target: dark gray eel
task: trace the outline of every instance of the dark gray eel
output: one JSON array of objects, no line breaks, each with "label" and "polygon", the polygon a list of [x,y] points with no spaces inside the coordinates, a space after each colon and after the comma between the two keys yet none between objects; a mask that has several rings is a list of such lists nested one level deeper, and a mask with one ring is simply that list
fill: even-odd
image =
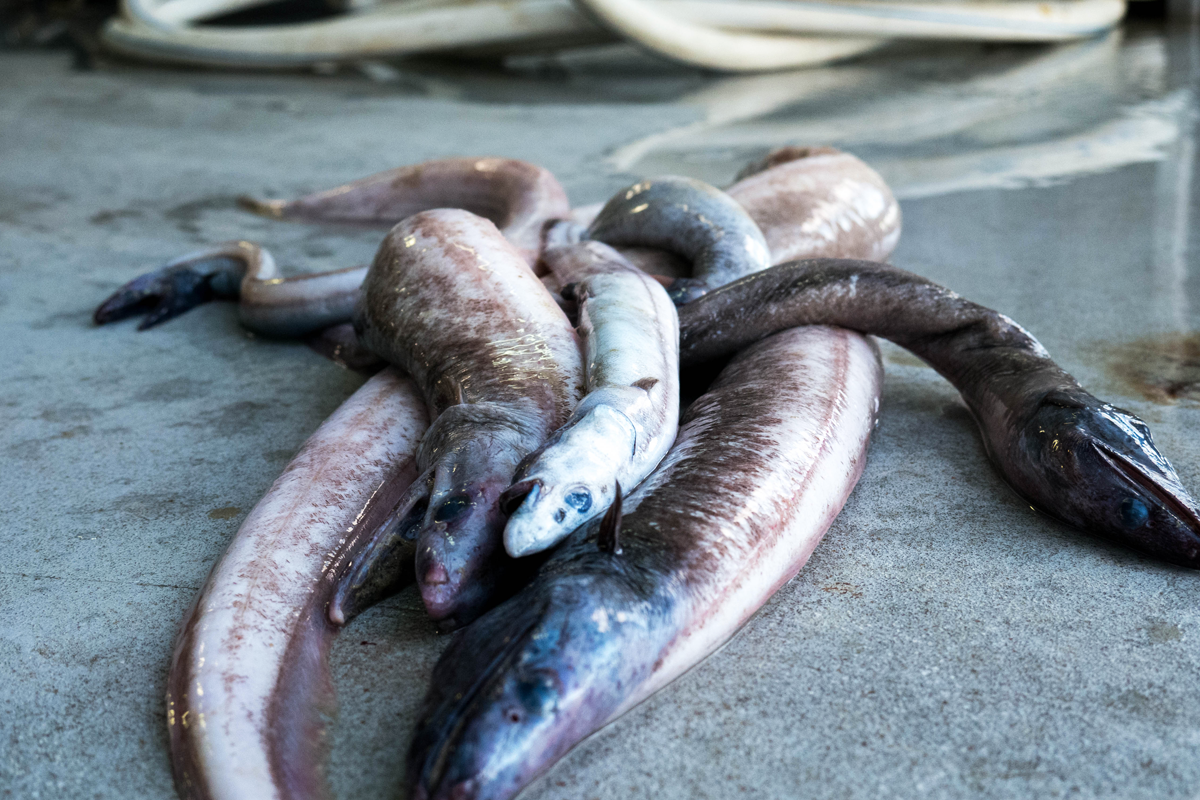
[{"label": "dark gray eel", "polygon": [[926,361],[959,391],[978,424],[987,453],[1005,480],[1036,508],[1079,529],[1181,566],[1200,569],[1200,512],[1171,465],[1154,445],[1148,426],[1137,417],[1092,396],[1051,359],[1044,347],[1016,322],[915,274],[874,262],[837,259],[791,261],[733,282],[681,308],[681,364],[688,365],[730,354],[771,333],[801,325],[835,325],[889,339]]},{"label": "dark gray eel", "polygon": [[641,181],[615,194],[605,205],[583,235],[587,238],[614,246],[651,247],[681,256],[692,265],[692,277],[676,279],[667,289],[676,306],[691,301],[713,288],[769,266],[771,261],[769,248],[761,230],[742,205],[725,193],[701,181],[680,176],[666,176]]}]

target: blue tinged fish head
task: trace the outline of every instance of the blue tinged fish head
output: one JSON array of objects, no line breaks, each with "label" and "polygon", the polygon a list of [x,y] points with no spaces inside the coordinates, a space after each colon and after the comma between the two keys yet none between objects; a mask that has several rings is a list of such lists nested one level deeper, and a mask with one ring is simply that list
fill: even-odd
[{"label": "blue tinged fish head", "polygon": [[407,761],[407,781],[411,800],[503,800],[510,798],[610,717],[630,688],[641,681],[651,666],[630,667],[629,647],[648,647],[645,662],[653,662],[656,651],[647,640],[647,603],[637,601],[624,582],[612,575],[572,575],[566,580],[532,586],[461,631],[438,662]]},{"label": "blue tinged fish head", "polygon": [[1147,425],[1137,417],[1083,393],[1053,392],[1044,399],[1022,434],[1021,445],[1037,467],[1035,474],[1026,474],[1019,488],[1036,503],[1072,525],[1175,564],[1200,569],[1200,511],[1168,461],[1156,448]]},{"label": "blue tinged fish head", "polygon": [[601,404],[579,413],[541,448],[524,461],[512,485],[502,494],[501,507],[509,516],[504,531],[504,546],[510,556],[517,558],[540,552],[560,542],[575,530],[604,513],[613,502],[616,484],[634,456],[637,442],[637,430],[630,418],[620,411]]}]

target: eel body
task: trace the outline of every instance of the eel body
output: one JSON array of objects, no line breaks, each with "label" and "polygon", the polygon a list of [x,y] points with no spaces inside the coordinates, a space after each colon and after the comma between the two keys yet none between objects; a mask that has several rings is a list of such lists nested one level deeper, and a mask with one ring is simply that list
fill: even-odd
[{"label": "eel body", "polygon": [[761,231],[743,207],[719,189],[694,179],[675,175],[643,180],[620,191],[609,200],[584,232],[583,237],[613,246],[657,248],[681,256],[692,264],[691,277],[675,279],[669,290],[674,303],[681,304],[700,296],[711,288],[767,267],[770,263],[770,251]]},{"label": "eel body", "polygon": [[[504,520],[497,501],[523,459],[567,421],[583,393],[580,343],[574,328],[518,252],[489,221],[462,210],[444,209],[415,214],[396,226],[384,240],[367,277],[354,325],[367,348],[412,375],[425,394],[433,421],[420,447],[419,462],[422,473],[348,581],[348,587],[378,580],[390,570],[387,554],[397,541],[417,537],[416,572],[425,604],[432,617],[448,627],[466,623],[493,602],[509,564],[502,548]],[[331,611],[337,619],[340,605],[336,601]]]},{"label": "eel body", "polygon": [[535,578],[522,592],[460,632],[439,661],[408,757],[407,780],[412,800],[501,800],[509,798],[583,738],[686,671],[728,639],[781,586],[798,572],[841,508],[861,472],[878,404],[881,371],[875,347],[857,333],[822,327],[809,327],[780,333],[739,353],[684,417],[677,440],[658,469],[626,500],[623,520],[612,512],[574,534],[554,551]]},{"label": "eel body", "polygon": [[858,260],[818,259],[785,263],[727,285],[680,309],[682,363],[690,364],[732,353],[761,337],[799,325],[830,324],[888,338],[923,359],[954,385],[977,421],[988,455],[1005,480],[1036,508],[1075,527],[1179,565],[1200,569],[1200,511],[1166,458],[1157,449],[1144,421],[1091,395],[1053,361],[1039,342],[1014,321],[919,276],[882,264]]},{"label": "eel body", "polygon": [[532,267],[541,249],[543,229],[547,221],[570,216],[570,208],[566,193],[552,173],[537,165],[513,159],[482,157],[433,160],[380,173],[338,187],[290,200],[260,200],[241,198],[243,206],[273,218],[392,225],[416,213],[437,208],[459,208],[493,221]]},{"label": "eel body", "polygon": [[762,160],[750,165],[740,173],[738,181],[726,190],[727,194],[743,206],[764,234],[774,263],[799,259],[833,257],[884,261],[896,247],[901,233],[901,215],[898,202],[881,176],[856,156],[827,147],[786,147],[774,151]]},{"label": "eel body", "polygon": [[327,622],[326,609],[339,575],[359,555],[373,528],[383,519],[416,475],[415,450],[428,422],[425,407],[413,382],[388,368],[369,380],[314,433],[244,522],[199,595],[180,633],[168,678],[167,716],[176,785],[181,796],[190,800],[307,800],[329,796],[323,769],[325,751],[322,715],[331,711],[332,694],[327,657],[337,629]]},{"label": "eel body", "polygon": [[679,412],[678,321],[676,312],[662,284],[627,262],[617,251],[595,241],[548,249],[542,257],[578,308],[578,331],[585,346],[584,367],[587,393],[565,425],[523,463],[501,500],[509,515],[503,538],[508,554],[517,557],[545,550],[609,508],[620,488],[633,489],[658,465],[676,436]]},{"label": "eel body", "polygon": [[[799,254],[816,256],[843,250],[848,257],[863,253],[884,257],[896,246],[900,231],[899,206],[881,178],[857,158],[829,148],[785,148],[750,166],[728,191],[745,213],[728,213],[726,199],[688,183],[660,182],[658,191],[622,192],[609,203],[610,220],[594,227],[602,232],[626,217],[646,220],[640,229],[621,228],[621,241],[638,245],[617,251],[587,239],[584,225],[566,219],[550,227],[542,257],[552,289],[574,285],[574,299],[579,302],[580,331],[588,351],[585,360],[589,394],[563,430],[555,434],[532,462],[524,464],[502,502],[513,509],[504,536],[509,554],[519,556],[544,550],[608,508],[617,482],[628,490],[646,476],[670,445],[652,432],[674,435],[675,424],[664,430],[663,400],[678,408],[678,382],[666,383],[659,374],[675,374],[676,357],[661,326],[675,323],[675,315],[642,301],[659,293],[622,263],[633,257],[643,272],[651,272],[670,285],[688,271],[676,268],[681,256],[642,245],[666,242],[670,234],[654,227],[675,222],[679,216],[695,221],[677,208],[681,203],[698,212],[716,206],[689,235],[689,246],[675,249],[693,254],[716,251],[742,228],[746,214],[760,226],[775,264]],[[709,272],[703,281],[708,290],[745,273],[747,260],[741,257],[742,269]],[[649,392],[635,390],[646,378],[657,379]],[[636,200],[634,207],[612,214],[612,205],[622,208]]]},{"label": "eel body", "polygon": [[[454,158],[427,162],[371,176],[346,185],[293,200],[242,200],[242,205],[275,218],[391,225],[414,213],[437,208],[464,208],[494,222],[532,268],[536,265],[547,223],[571,213],[564,189],[549,171],[526,162],[495,158]],[[146,329],[214,299],[239,300],[239,319],[244,328],[266,336],[285,338],[306,335],[351,319],[367,269],[362,267],[291,277],[282,276],[268,251],[250,242],[235,240],[183,256],[118,288],[93,314],[98,325],[147,311],[138,329]]]}]

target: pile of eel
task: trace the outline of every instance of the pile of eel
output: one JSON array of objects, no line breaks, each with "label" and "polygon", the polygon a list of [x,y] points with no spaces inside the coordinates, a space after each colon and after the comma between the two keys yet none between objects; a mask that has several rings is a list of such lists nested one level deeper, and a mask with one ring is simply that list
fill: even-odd
[{"label": "pile of eel", "polygon": [[327,655],[338,631],[364,610],[415,579],[430,617],[455,635],[436,666],[407,757],[407,796],[416,800],[509,799],[581,740],[679,676],[731,637],[805,563],[858,481],[879,409],[881,362],[870,334],[888,339],[921,357],[955,386],[977,421],[989,456],[1004,479],[1036,508],[1080,529],[1184,566],[1200,568],[1200,514],[1141,420],[1090,395],[1019,324],[929,281],[883,263],[899,241],[900,209],[881,177],[852,155],[819,147],[779,149],[748,168],[724,191],[684,176],[651,177],[628,186],[604,204],[572,209],[554,175],[534,165],[500,158],[450,159],[406,167],[296,200],[244,200],[251,210],[281,218],[391,225],[370,268],[283,278],[266,250],[249,242],[229,242],[176,260],[121,287],[94,314],[99,324],[144,311],[143,329],[213,299],[237,299],[242,325],[270,336],[324,335],[389,366],[370,379],[311,437],[243,524],[191,609],[179,637],[168,681],[168,721],[177,787],[184,798],[327,798],[324,722],[334,702]]}]

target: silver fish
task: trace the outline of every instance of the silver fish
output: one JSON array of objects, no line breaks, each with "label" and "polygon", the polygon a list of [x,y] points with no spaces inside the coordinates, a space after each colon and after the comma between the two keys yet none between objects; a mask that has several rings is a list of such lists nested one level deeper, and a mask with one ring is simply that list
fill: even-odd
[{"label": "silver fish", "polygon": [[523,462],[501,499],[502,508],[510,515],[504,533],[505,550],[516,558],[545,550],[609,508],[617,486],[633,489],[656,467],[676,435],[679,414],[678,323],[676,311],[662,285],[623,259],[615,250],[595,241],[548,249],[542,259],[578,306],[578,330],[586,348],[584,363],[587,393],[565,425]]}]

